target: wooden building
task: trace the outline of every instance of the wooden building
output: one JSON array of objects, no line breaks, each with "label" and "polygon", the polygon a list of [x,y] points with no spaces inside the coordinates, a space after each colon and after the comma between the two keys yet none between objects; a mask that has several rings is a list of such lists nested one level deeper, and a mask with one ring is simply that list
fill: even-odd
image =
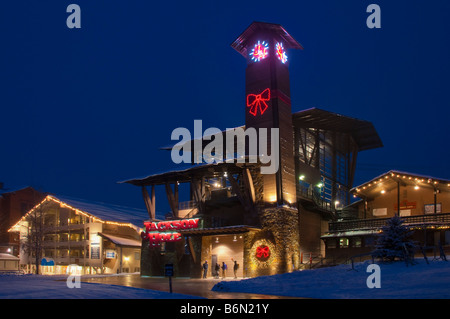
[{"label": "wooden building", "polygon": [[[324,254],[324,245],[320,238],[321,234],[326,231],[328,222],[336,219],[336,209],[349,204],[357,156],[358,152],[383,146],[374,126],[369,122],[314,108],[292,113],[290,93],[288,49],[304,49],[281,25],[268,23],[254,22],[230,45],[247,60],[246,77],[246,99],[243,109],[245,116],[245,126],[239,127],[246,130],[253,129],[258,132],[259,142],[262,138],[261,129],[276,129],[278,135],[267,134],[266,145],[258,143],[258,154],[265,148],[268,154],[277,154],[279,169],[271,173],[262,173],[262,169],[268,165],[261,157],[256,162],[235,160],[229,160],[201,163],[195,160],[199,154],[195,154],[196,143],[209,143],[204,141],[190,140],[193,161],[198,163],[187,168],[123,181],[140,187],[148,210],[149,220],[145,222],[146,230],[143,234],[141,275],[163,275],[165,264],[173,263],[176,276],[201,277],[203,262],[209,263],[208,276],[214,275],[214,265],[225,262],[228,266],[228,276],[232,276],[234,260],[239,264],[237,276],[249,277],[288,272],[301,267],[303,254]],[[165,188],[171,211],[165,220],[156,220],[155,215],[156,200],[155,189],[159,184]],[[244,157],[238,148],[232,150],[241,157],[248,159],[255,155],[252,145],[246,145]],[[186,201],[180,201],[180,189],[187,185],[190,192]],[[230,129],[220,133],[227,138]]]},{"label": "wooden building", "polygon": [[321,237],[326,244],[326,255],[328,260],[336,262],[344,260],[355,255],[369,253],[373,250],[376,242],[377,235],[388,219],[397,214],[403,219],[404,223],[414,231],[413,238],[417,244],[417,254],[421,255],[423,247],[425,253],[440,256],[440,245],[446,252],[450,246],[450,180],[395,170],[391,170],[363,184],[353,188],[349,192],[359,199],[346,207],[343,211],[341,220],[330,222],[329,231]]}]

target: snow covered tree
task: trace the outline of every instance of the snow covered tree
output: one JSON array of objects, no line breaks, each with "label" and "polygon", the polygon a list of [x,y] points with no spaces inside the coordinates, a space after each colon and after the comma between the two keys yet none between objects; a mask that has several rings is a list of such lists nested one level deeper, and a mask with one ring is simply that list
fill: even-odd
[{"label": "snow covered tree", "polygon": [[382,258],[393,262],[396,258],[403,260],[408,259],[414,252],[416,246],[414,242],[411,238],[412,232],[407,226],[403,225],[403,220],[398,216],[396,215],[388,220],[387,219],[386,225],[382,227],[381,232],[378,236],[376,248],[372,253],[376,257]]}]

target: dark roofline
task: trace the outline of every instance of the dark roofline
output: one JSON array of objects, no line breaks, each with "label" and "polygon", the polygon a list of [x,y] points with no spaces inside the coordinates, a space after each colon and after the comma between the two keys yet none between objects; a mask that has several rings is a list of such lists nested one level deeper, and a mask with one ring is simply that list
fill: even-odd
[{"label": "dark roofline", "polygon": [[242,56],[247,57],[247,44],[249,40],[253,37],[253,35],[259,31],[273,32],[279,36],[283,39],[285,43],[285,47],[288,49],[292,48],[295,49],[303,49],[303,46],[296,40],[279,24],[255,21],[250,24],[233,42],[230,46],[242,55]]},{"label": "dark roofline", "polygon": [[[383,144],[374,126],[371,122],[350,117],[317,108],[311,108],[299,111],[292,114],[293,124],[297,126],[304,127],[321,129],[345,133],[352,135],[360,151],[383,147]],[[245,125],[229,128],[222,131],[224,138],[227,131],[239,128],[246,129]],[[171,150],[175,144],[169,145],[159,148],[162,150]],[[199,137],[185,142],[184,144],[192,143],[196,140],[201,140]],[[202,143],[206,144],[211,141],[205,138]],[[182,146],[178,143],[175,143],[179,146]]]},{"label": "dark roofline", "polygon": [[159,185],[177,182],[181,183],[186,182],[191,182],[194,177],[205,177],[212,178],[222,176],[225,170],[228,173],[233,174],[241,172],[243,167],[253,167],[261,165],[257,163],[234,163],[220,162],[222,163],[201,164],[193,165],[186,169],[176,170],[154,174],[144,177],[131,179],[118,182],[119,183],[128,183],[136,186]]},{"label": "dark roofline", "polygon": [[293,114],[293,122],[294,126],[320,129],[344,133],[350,134],[353,138],[358,146],[358,151],[360,151],[383,147],[383,144],[374,126],[371,122],[350,117],[316,108],[311,108],[294,113]]}]

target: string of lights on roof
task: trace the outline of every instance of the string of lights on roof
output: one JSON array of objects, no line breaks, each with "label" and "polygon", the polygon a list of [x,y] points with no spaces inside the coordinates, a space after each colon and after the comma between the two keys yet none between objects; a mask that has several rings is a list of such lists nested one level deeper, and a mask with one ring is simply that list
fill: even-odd
[{"label": "string of lights on roof", "polygon": [[373,186],[378,186],[388,179],[393,178],[405,180],[417,183],[416,184],[415,189],[419,189],[419,183],[423,183],[426,185],[431,185],[435,186],[439,184],[447,184],[448,187],[450,187],[450,183],[428,177],[417,176],[406,174],[399,172],[395,172],[391,171],[384,176],[378,178],[364,184],[363,184],[355,189],[357,193],[358,192],[365,190]]},{"label": "string of lights on roof", "polygon": [[86,217],[92,219],[93,222],[99,222],[105,224],[120,226],[127,226],[131,228],[135,228],[137,227],[130,223],[122,223],[111,221],[105,221],[88,213],[76,208],[69,205],[50,195],[47,195],[42,201],[35,206],[22,217],[15,225],[11,227],[9,231],[11,231],[17,227],[23,221],[34,211],[38,209],[43,205],[48,202],[52,201],[60,205],[60,207],[64,207],[75,211],[75,214],[81,215]]}]

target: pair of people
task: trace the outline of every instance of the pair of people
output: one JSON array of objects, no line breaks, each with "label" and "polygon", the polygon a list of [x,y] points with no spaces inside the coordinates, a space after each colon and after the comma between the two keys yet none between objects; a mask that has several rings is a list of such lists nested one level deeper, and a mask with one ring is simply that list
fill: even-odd
[{"label": "pair of people", "polygon": [[[203,270],[203,278],[206,278],[207,276],[208,266],[209,266],[207,261],[206,259],[202,266]],[[215,278],[217,278],[219,277],[220,265],[216,263],[215,268],[215,272],[213,273]],[[222,268],[223,270],[223,274],[227,273],[226,272],[227,265],[223,262],[222,264],[223,264]],[[224,278],[224,275],[223,276]]]},{"label": "pair of people", "polygon": [[222,262],[222,266],[221,266],[217,263],[216,262],[214,276],[217,280],[219,278],[220,270],[221,268],[222,270],[222,278],[225,278],[226,276],[226,271],[228,267],[226,263],[224,262]]}]

